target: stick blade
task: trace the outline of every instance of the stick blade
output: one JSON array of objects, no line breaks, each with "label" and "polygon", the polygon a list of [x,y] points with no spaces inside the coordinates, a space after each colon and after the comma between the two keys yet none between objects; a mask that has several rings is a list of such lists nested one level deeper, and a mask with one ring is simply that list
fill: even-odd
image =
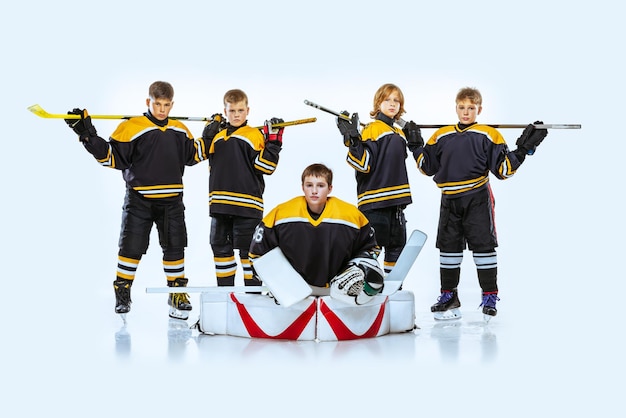
[{"label": "stick blade", "polygon": [[40,117],[46,118],[50,116],[49,115],[39,104],[35,104],[33,105],[28,107],[27,109],[31,112]]},{"label": "stick blade", "polygon": [[384,279],[383,295],[390,295],[398,291],[422,249],[428,236],[420,230],[414,230],[406,243],[393,269]]}]

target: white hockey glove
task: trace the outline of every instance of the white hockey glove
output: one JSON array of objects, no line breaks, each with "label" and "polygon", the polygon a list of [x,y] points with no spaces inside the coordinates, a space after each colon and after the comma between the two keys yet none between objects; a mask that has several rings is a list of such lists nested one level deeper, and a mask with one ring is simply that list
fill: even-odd
[{"label": "white hockey glove", "polygon": [[351,304],[363,305],[371,301],[374,296],[381,292],[384,284],[384,273],[375,259],[366,257],[358,257],[349,261],[346,269],[330,281],[330,296]]}]

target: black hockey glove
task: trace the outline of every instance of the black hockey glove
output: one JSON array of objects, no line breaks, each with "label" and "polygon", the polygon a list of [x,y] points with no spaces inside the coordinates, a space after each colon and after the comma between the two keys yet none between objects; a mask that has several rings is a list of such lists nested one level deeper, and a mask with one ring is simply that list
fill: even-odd
[{"label": "black hockey glove", "polygon": [[405,124],[403,129],[407,142],[408,149],[412,152],[416,149],[420,148],[424,145],[424,141],[421,135],[421,131],[418,125],[414,121],[410,121]]},{"label": "black hockey glove", "polygon": [[218,113],[211,115],[211,121],[207,122],[203,130],[202,137],[206,144],[209,145],[220,130],[222,130],[224,125],[224,119],[222,115]]},{"label": "black hockey glove", "polygon": [[263,135],[264,133],[266,143],[272,143],[277,145],[282,146],[282,138],[284,127],[272,127],[276,124],[283,123],[284,121],[283,119],[274,117],[264,123],[263,130]]},{"label": "black hockey glove", "polygon": [[80,119],[64,119],[70,128],[79,136],[79,140],[84,143],[89,142],[89,137],[93,136],[97,136],[97,132],[94,126],[92,125],[91,118],[88,114],[86,109],[75,108],[71,111],[66,112],[72,115],[80,115]]},{"label": "black hockey glove", "polygon": [[534,126],[544,123],[541,121],[536,121],[532,124],[529,124],[524,130],[522,134],[516,142],[517,150],[526,155],[533,155],[536,149],[545,138],[548,133],[547,129],[538,129]]},{"label": "black hockey glove", "polygon": [[[359,125],[359,120],[358,113],[353,113],[351,119],[346,119],[341,117],[337,117],[336,122],[337,126],[343,137],[344,146],[348,147],[356,143],[360,140]],[[348,117],[349,115],[348,111],[344,111],[340,113]]]}]

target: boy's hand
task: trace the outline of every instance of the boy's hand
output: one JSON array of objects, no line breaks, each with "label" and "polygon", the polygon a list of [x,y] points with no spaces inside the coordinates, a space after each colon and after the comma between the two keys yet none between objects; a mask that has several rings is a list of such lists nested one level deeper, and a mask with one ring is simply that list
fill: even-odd
[{"label": "boy's hand", "polygon": [[405,135],[407,142],[407,147],[411,152],[423,146],[424,145],[424,141],[421,135],[421,131],[419,127],[415,122],[411,120],[404,125],[403,132]]},{"label": "boy's hand", "polygon": [[[359,126],[359,120],[358,113],[353,113],[349,121],[341,117],[337,117],[336,123],[339,130],[343,136],[344,140],[343,141],[345,146],[348,147],[356,143],[360,139]],[[342,111],[341,114],[349,117],[349,113],[346,111]]]},{"label": "boy's hand", "polygon": [[222,120],[224,119],[222,115],[218,113],[211,115],[211,121],[206,124],[203,130],[202,137],[205,142],[209,144],[211,143],[218,132],[222,129],[224,121]]},{"label": "boy's hand", "polygon": [[529,124],[524,130],[522,134],[516,142],[517,148],[525,154],[523,155],[533,155],[536,149],[545,138],[548,133],[547,129],[537,129],[534,125],[543,124],[543,121],[536,121],[532,124]]},{"label": "boy's hand", "polygon": [[265,137],[265,141],[271,143],[278,144],[276,145],[282,146],[282,138],[284,127],[280,127],[274,128],[273,125],[285,122],[280,118],[272,118],[268,121],[265,121],[263,128],[263,133]]},{"label": "boy's hand", "polygon": [[86,109],[75,108],[71,111],[66,112],[72,115],[80,115],[80,119],[64,119],[68,126],[79,136],[79,140],[84,143],[88,142],[90,136],[97,136],[97,132],[95,128],[91,122],[91,118],[88,114]]}]

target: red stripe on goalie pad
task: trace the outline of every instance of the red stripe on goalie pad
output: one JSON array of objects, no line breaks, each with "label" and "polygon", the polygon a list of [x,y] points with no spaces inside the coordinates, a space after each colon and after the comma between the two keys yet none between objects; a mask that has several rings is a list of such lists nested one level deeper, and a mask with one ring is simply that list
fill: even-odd
[{"label": "red stripe on goalie pad", "polygon": [[296,340],[315,340],[315,326],[316,302],[314,297],[309,297],[304,300],[289,307],[277,306],[272,299],[263,295],[251,295],[230,293],[230,299],[236,309],[228,309],[227,331],[229,335],[257,338]]},{"label": "red stripe on goalie pad", "polygon": [[388,334],[390,329],[390,322],[387,296],[379,295],[366,305],[350,305],[326,296],[318,298],[318,311],[317,340],[324,341],[350,340],[375,337]]}]

